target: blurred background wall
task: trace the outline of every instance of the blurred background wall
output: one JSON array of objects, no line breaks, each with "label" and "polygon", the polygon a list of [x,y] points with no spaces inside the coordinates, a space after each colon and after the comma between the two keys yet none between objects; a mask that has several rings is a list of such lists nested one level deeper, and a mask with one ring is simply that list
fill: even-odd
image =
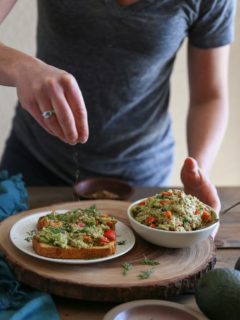
[{"label": "blurred background wall", "polygon": [[[240,185],[240,124],[240,49],[240,11],[240,6],[238,6],[236,22],[235,41],[232,46],[230,58],[229,86],[230,92],[230,115],[228,127],[224,140],[211,173],[212,180],[217,186]],[[170,110],[172,114],[173,126],[176,142],[176,161],[172,181],[172,185],[180,185],[179,172],[184,159],[187,153],[186,146],[186,138],[185,123],[188,101],[188,92],[186,70],[186,45],[185,43],[178,54],[172,78]],[[35,54],[35,42],[36,22],[37,18],[36,11],[36,0],[20,0],[16,5],[0,27],[0,41],[19,50],[21,50],[29,54]],[[4,145],[9,132],[17,98],[15,88],[0,87],[0,158],[3,151]]]}]

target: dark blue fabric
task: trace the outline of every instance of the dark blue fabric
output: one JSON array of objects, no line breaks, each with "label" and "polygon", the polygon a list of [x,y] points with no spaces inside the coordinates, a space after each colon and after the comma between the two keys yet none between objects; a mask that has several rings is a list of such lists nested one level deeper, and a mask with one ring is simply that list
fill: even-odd
[{"label": "dark blue fabric", "polygon": [[[50,295],[33,289],[18,282],[4,259],[3,255],[0,252],[0,320],[47,320],[58,320],[60,319],[54,303]],[[28,209],[27,201],[28,197],[21,174],[9,177],[7,171],[0,171],[0,221],[20,211]]]},{"label": "dark blue fabric", "polygon": [[0,174],[0,222],[7,217],[21,211],[28,209],[27,198],[28,197],[21,174],[15,175],[9,178],[7,171],[1,171]]},{"label": "dark blue fabric", "polygon": [[29,287],[25,286],[18,282],[12,273],[4,259],[2,255],[0,255],[0,319],[5,320],[9,319],[14,320],[58,320],[60,319],[57,312],[54,302],[49,294],[44,293],[34,290]]}]

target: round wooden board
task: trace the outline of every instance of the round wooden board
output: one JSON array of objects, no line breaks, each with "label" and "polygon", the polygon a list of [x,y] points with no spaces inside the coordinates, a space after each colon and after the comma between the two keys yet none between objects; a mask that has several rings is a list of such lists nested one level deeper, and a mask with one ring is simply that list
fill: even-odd
[{"label": "round wooden board", "polygon": [[[128,226],[127,212],[128,202],[108,200],[98,200],[96,201],[85,201],[66,203],[51,206],[24,212],[10,217],[4,220],[0,225],[0,244],[1,250],[5,255],[6,259],[16,276],[18,280],[40,290],[64,297],[95,301],[122,302],[137,299],[154,299],[156,298],[165,299],[171,296],[179,294],[193,288],[197,279],[203,274],[213,268],[216,262],[213,241],[210,239],[203,241],[197,245],[190,248],[180,249],[169,249],[156,246],[147,242],[136,235],[136,243],[132,250],[120,257],[107,261],[101,263],[80,265],[76,264],[64,264],[51,262],[32,257],[18,250],[12,243],[9,236],[10,228],[20,219],[29,215],[54,209],[70,209],[79,207],[84,208],[88,207],[93,204],[96,204],[97,209],[107,211]],[[154,266],[154,271],[148,279],[140,280],[138,276],[140,272],[151,268],[151,266],[142,264],[143,257],[159,261],[159,265]],[[122,265],[125,261],[133,264],[133,268],[124,277]]]}]

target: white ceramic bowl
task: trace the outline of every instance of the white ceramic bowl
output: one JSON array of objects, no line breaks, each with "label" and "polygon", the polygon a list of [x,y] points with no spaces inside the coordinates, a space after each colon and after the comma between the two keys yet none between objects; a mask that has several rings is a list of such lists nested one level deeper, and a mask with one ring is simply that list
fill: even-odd
[{"label": "white ceramic bowl", "polygon": [[198,243],[206,239],[211,235],[215,235],[219,227],[219,221],[216,222],[207,227],[193,231],[182,232],[174,231],[168,231],[157,229],[152,228],[144,225],[135,220],[132,214],[132,207],[141,202],[147,199],[141,199],[131,204],[128,208],[127,212],[129,221],[132,227],[138,235],[147,241],[153,244],[165,247],[172,248],[182,248],[189,247]]}]

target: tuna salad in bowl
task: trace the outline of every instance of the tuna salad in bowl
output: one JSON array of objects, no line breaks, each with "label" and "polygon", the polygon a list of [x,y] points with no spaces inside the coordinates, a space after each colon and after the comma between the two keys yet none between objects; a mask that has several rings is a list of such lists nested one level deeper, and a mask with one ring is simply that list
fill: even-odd
[{"label": "tuna salad in bowl", "polygon": [[139,200],[131,204],[128,209],[128,218],[132,227],[139,236],[152,243],[161,246],[172,248],[181,248],[188,247],[208,238],[212,233],[218,229],[219,223],[218,214],[210,207],[202,202],[194,196],[185,194],[182,190],[176,189],[169,189],[152,196]]}]

